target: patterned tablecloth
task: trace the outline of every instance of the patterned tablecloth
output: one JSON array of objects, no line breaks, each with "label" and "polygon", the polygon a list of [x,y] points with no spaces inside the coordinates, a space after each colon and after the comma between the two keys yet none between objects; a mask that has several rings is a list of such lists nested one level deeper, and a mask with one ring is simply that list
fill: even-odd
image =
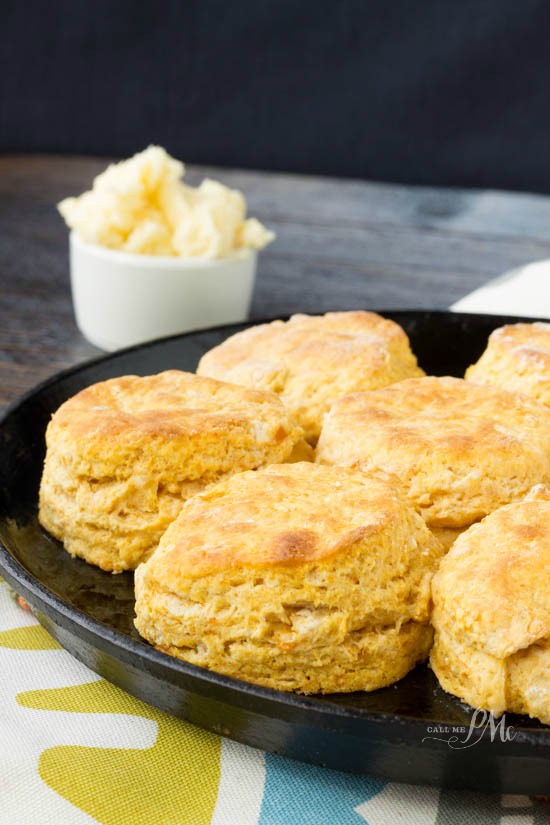
[{"label": "patterned tablecloth", "polygon": [[28,610],[23,609],[5,584],[0,582],[0,825],[84,825],[97,822],[107,825],[362,825],[397,825],[401,823],[425,825],[540,825],[550,822],[550,805],[528,797],[459,792],[395,784],[367,777],[350,775],[288,760],[226,740],[171,717],[124,693],[76,661],[46,633]]},{"label": "patterned tablecloth", "polygon": [[281,758],[226,740],[171,717],[124,693],[79,663],[55,642],[28,611],[23,610],[5,584],[0,584],[0,825],[81,825],[97,822],[107,825],[355,825],[395,825],[402,822],[417,825],[471,825],[539,825],[550,822],[550,806],[527,797],[487,795],[401,785],[324,769]]}]

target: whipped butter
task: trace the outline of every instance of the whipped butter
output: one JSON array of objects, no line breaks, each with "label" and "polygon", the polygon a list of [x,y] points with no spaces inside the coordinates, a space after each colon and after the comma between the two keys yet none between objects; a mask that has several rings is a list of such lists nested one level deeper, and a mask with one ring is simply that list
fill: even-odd
[{"label": "whipped butter", "polygon": [[185,170],[184,164],[174,159],[160,146],[151,146],[129,159],[110,166],[94,180],[92,189],[79,196],[65,199],[57,207],[68,225],[86,242],[131,253],[162,256],[212,259],[229,257],[245,249],[261,249],[276,237],[256,219],[246,217],[246,201],[241,192],[229,188],[214,180],[206,179],[196,188],[182,182]]}]

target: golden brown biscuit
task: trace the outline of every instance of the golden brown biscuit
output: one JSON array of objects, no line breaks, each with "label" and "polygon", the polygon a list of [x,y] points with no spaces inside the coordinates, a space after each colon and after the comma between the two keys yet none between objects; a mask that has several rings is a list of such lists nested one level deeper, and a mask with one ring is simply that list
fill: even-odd
[{"label": "golden brown biscuit", "polygon": [[372,312],[352,311],[328,313],[322,316],[294,315],[288,322],[278,321],[253,327],[234,335],[205,354],[200,361],[197,373],[243,385],[271,390],[279,394],[292,415],[303,428],[308,441],[314,445],[319,435],[323,417],[338,396],[354,391],[375,389],[409,377],[423,375],[411,350],[407,335],[399,325]]},{"label": "golden brown biscuit", "polygon": [[469,367],[465,375],[466,380],[482,384],[492,384],[514,391],[521,392],[534,397],[550,408],[550,324],[541,322],[508,325],[495,330],[489,337],[488,346],[476,364]]},{"label": "golden brown biscuit", "polygon": [[426,656],[432,639],[429,625],[430,579],[443,550],[420,517],[383,481],[353,470],[300,463],[270,466],[260,471],[236,474],[186,502],[175,522],[166,531],[155,554],[136,571],[136,628],[157,648],[194,664],[269,687],[306,693],[372,690],[396,682]]},{"label": "golden brown biscuit", "polygon": [[351,394],[338,400],[326,417],[316,453],[316,462],[356,467],[369,471],[380,469],[397,477],[405,495],[432,527],[465,528],[502,505],[523,498],[535,483],[550,483],[550,411],[533,399],[493,387],[477,385],[453,377],[408,379],[378,391]]},{"label": "golden brown biscuit", "polygon": [[47,452],[40,493],[40,523],[64,544],[69,553],[81,557],[105,570],[117,571],[134,568],[151,553],[169,523],[176,517],[183,501],[224,475],[289,459],[295,447],[303,444],[302,431],[288,415],[280,400],[274,394],[246,389],[174,370],[147,377],[126,376],[95,384],[65,402],[54,415],[46,432]]},{"label": "golden brown biscuit", "polygon": [[548,578],[550,567],[550,492],[540,492],[527,500],[502,507],[460,536],[442,562],[433,582],[435,642],[431,657],[431,664],[443,688],[473,706],[491,710],[496,716],[506,711],[529,714],[550,725],[550,584]]}]

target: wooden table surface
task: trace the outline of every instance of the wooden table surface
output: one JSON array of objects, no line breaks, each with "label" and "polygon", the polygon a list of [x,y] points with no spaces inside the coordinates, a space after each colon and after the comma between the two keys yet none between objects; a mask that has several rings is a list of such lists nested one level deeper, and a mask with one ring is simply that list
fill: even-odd
[{"label": "wooden table surface", "polygon": [[[350,308],[443,308],[502,271],[531,260],[550,257],[550,197],[499,192],[408,187],[358,181],[197,167],[189,167],[186,179],[195,184],[206,174],[245,192],[250,212],[276,231],[278,239],[261,256],[251,315],[256,319],[298,312]],[[0,158],[0,409],[31,386],[60,369],[100,353],[85,341],[77,330],[72,313],[68,271],[67,229],[54,207],[61,198],[83,192],[106,164],[106,159],[48,156],[5,156]]]}]

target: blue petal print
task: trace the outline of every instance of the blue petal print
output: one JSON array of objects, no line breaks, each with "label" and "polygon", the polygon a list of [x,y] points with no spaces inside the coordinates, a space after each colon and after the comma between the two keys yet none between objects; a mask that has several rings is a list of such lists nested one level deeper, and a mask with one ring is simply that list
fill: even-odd
[{"label": "blue petal print", "polygon": [[353,810],[382,791],[387,782],[363,776],[358,776],[321,768],[266,753],[266,775],[263,800],[258,825],[365,825],[365,819]]}]

